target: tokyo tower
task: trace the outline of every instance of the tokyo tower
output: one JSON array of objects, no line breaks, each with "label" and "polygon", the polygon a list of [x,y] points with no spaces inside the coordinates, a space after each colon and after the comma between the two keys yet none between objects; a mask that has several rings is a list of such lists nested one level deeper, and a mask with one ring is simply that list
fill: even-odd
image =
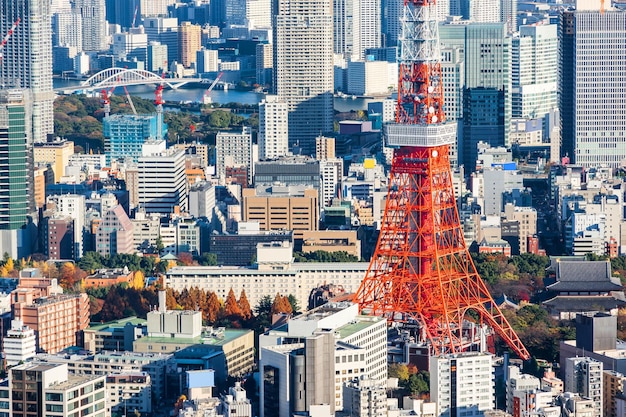
[{"label": "tokyo tower", "polygon": [[472,341],[471,336],[463,331],[463,325],[473,310],[473,319],[490,326],[522,360],[529,358],[529,354],[492,298],[474,265],[465,242],[455,201],[450,163],[450,146],[456,142],[456,123],[446,122],[445,117],[436,0],[405,0],[401,22],[400,57],[396,122],[386,125],[384,133],[387,145],[394,148],[387,199],[378,242],[367,273],[354,299],[364,313],[388,317],[388,320],[419,324],[422,341],[428,341],[434,354],[463,352]]}]

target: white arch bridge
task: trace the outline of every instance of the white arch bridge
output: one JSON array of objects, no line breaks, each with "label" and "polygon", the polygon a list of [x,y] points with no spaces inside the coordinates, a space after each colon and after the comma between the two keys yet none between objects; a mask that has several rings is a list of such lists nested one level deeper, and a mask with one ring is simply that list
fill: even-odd
[{"label": "white arch bridge", "polygon": [[198,78],[162,78],[158,75],[149,71],[143,70],[123,68],[111,68],[100,71],[78,85],[72,86],[67,86],[55,89],[56,92],[63,93],[70,93],[78,91],[88,91],[106,89],[121,86],[156,84],[162,84],[172,89],[176,89],[190,82],[205,83],[209,85],[213,80]]}]

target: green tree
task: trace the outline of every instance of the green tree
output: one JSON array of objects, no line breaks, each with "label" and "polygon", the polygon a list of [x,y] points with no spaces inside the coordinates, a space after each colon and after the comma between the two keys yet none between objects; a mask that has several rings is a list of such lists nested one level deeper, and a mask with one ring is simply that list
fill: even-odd
[{"label": "green tree", "polygon": [[409,373],[408,368],[406,364],[395,363],[391,363],[388,367],[388,376],[391,378],[398,378],[400,383],[404,383],[408,381],[409,377]]},{"label": "green tree", "polygon": [[429,386],[428,382],[424,378],[424,374],[420,373],[410,375],[406,384],[405,387],[412,395],[417,395],[429,392]]},{"label": "green tree", "polygon": [[297,299],[293,294],[289,294],[287,297],[287,301],[288,301],[291,307],[293,314],[298,314],[300,310],[300,308],[299,303]]}]

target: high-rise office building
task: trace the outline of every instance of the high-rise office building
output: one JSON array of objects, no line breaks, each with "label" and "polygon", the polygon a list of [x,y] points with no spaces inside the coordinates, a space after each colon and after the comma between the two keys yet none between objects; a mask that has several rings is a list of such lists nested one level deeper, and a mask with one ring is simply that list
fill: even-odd
[{"label": "high-rise office building", "polygon": [[[519,34],[512,38],[512,118],[516,123],[536,120],[541,126],[541,135],[537,135],[540,143],[527,143],[531,145],[551,144],[551,154],[550,159],[554,161],[558,160],[560,141],[560,128],[558,121],[558,101],[557,96],[558,56],[557,25],[524,25],[519,28]],[[510,142],[515,142],[512,136]],[[522,145],[521,141],[517,140],[518,144]]]},{"label": "high-rise office building", "polygon": [[481,416],[485,410],[495,409],[494,372],[491,355],[474,352],[452,355],[430,356],[430,383],[431,401],[437,403],[440,417]]},{"label": "high-rise office building", "polygon": [[138,157],[139,186],[138,195],[139,205],[143,207],[147,213],[155,213],[170,214],[178,210],[183,211],[187,210],[188,197],[187,182],[185,172],[185,151],[177,149],[166,149],[164,140],[158,141],[147,141],[142,148],[142,156]]},{"label": "high-rise office building", "polygon": [[369,48],[379,48],[381,45],[381,37],[382,11],[381,0],[333,0],[334,48],[334,53],[339,54],[344,54],[353,60],[363,60],[365,57],[365,51]]},{"label": "high-rise office building", "polygon": [[32,127],[32,138],[34,142],[45,142],[48,134],[54,133],[53,108],[54,94],[52,80],[52,44],[50,2],[46,0],[0,0],[0,33],[7,34],[16,20],[21,19],[14,32],[8,39],[3,49],[3,57],[0,63],[0,85],[7,87],[26,88],[31,90],[32,104],[32,122],[28,125]]},{"label": "high-rise office building", "polygon": [[568,155],[573,162],[590,168],[601,164],[616,168],[626,159],[626,108],[623,104],[626,87],[626,72],[624,66],[626,59],[626,50],[623,46],[626,41],[626,13],[609,9],[608,4],[601,13],[601,0],[577,1],[575,10],[570,9],[562,12],[560,26],[560,83],[559,90],[561,118],[562,154]]},{"label": "high-rise office building", "polygon": [[83,28],[81,24],[81,19],[80,15],[71,11],[62,11],[52,14],[51,22],[52,26],[52,46],[74,47],[76,51],[82,51],[83,45]]},{"label": "high-rise office building", "polygon": [[246,0],[246,18],[248,27],[252,29],[271,28],[271,0]]},{"label": "high-rise office building", "polygon": [[140,0],[141,17],[162,17],[167,16],[168,12],[168,6],[176,2],[172,0]]},{"label": "high-rise office building", "polygon": [[401,32],[400,21],[403,12],[404,0],[382,0],[382,11],[381,26],[382,34],[384,39],[383,46],[390,47],[396,46],[398,42],[398,38]]},{"label": "high-rise office building", "polygon": [[80,16],[82,31],[82,49],[85,51],[91,51],[96,52],[104,50],[108,47],[106,40],[106,17],[105,0],[74,0],[74,13]]},{"label": "high-rise office building", "polygon": [[331,0],[277,0],[274,4],[273,50],[274,60],[274,89],[279,98],[287,102],[289,109],[289,146],[299,145],[305,154],[313,154],[315,150],[315,138],[322,133],[332,131],[334,114],[333,105],[333,13]]},{"label": "high-rise office building", "polygon": [[465,166],[467,172],[474,171],[478,152],[477,148],[478,142],[485,142],[493,146],[508,146],[511,117],[511,38],[507,36],[504,23],[471,23],[464,21],[452,20],[440,25],[440,37],[443,48],[461,48],[464,52],[464,85],[462,103],[463,130],[458,143],[458,161]]},{"label": "high-rise office building", "polygon": [[30,90],[0,90],[0,250],[9,254],[16,259],[31,254],[30,240],[24,227],[28,222],[28,215],[34,207],[33,195],[34,191],[31,178],[33,166],[32,153],[30,104],[28,94]]},{"label": "high-rise office building", "polygon": [[262,86],[269,85],[272,81],[272,68],[273,64],[272,53],[272,44],[269,44],[257,44],[256,49],[256,82]]},{"label": "high-rise office building", "polygon": [[191,65],[196,63],[196,52],[200,50],[201,42],[201,27],[198,25],[193,25],[189,22],[182,22],[178,29],[179,42],[178,46],[179,58],[179,62],[186,67],[191,67]]},{"label": "high-rise office building", "polygon": [[268,95],[259,105],[259,133],[258,137],[259,147],[259,157],[261,160],[268,159],[273,159],[288,154],[288,110],[286,102],[279,100],[277,96]]},{"label": "high-rise office building", "polygon": [[167,63],[172,63],[178,60],[178,18],[155,17],[153,18],[144,18],[144,30],[148,37],[148,42],[156,41],[167,46]]}]

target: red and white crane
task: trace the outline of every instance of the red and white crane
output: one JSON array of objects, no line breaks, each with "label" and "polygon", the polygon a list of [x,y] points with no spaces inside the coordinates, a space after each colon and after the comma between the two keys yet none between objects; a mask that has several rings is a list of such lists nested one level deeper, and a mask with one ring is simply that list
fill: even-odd
[{"label": "red and white crane", "polygon": [[[157,139],[163,139],[162,127],[163,121],[163,104],[165,103],[163,97],[164,81],[166,74],[166,70],[164,69],[161,76],[162,81],[158,84],[155,90],[155,99],[154,104],[156,105],[157,119]],[[164,65],[167,66],[167,63]]]},{"label": "red and white crane", "polygon": [[21,20],[19,17],[13,24],[7,33],[2,40],[0,44],[0,61],[3,57],[3,50],[6,44],[20,22]]},{"label": "red and white crane", "polygon": [[210,93],[219,81],[223,74],[223,72],[220,72],[210,86],[205,92],[202,99],[202,104],[210,104],[212,101],[210,95],[209,96]]}]

